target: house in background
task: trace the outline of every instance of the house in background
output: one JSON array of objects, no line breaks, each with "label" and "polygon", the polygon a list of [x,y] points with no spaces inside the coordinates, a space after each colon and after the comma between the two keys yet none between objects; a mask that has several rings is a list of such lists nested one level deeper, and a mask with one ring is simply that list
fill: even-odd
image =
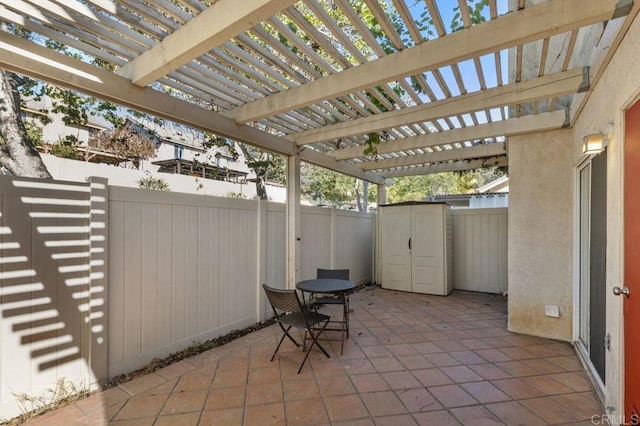
[{"label": "house in background", "polygon": [[467,194],[440,195],[436,196],[426,197],[423,201],[438,202],[445,202],[453,208],[468,208],[472,209],[479,208],[489,208],[508,207],[509,187],[509,176],[503,176],[488,183],[479,188],[477,193]]}]

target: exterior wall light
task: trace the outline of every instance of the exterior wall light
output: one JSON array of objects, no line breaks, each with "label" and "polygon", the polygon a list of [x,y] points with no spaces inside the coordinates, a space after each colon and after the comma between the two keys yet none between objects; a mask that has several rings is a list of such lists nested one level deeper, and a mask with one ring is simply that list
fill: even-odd
[{"label": "exterior wall light", "polygon": [[597,154],[601,152],[606,148],[610,138],[613,130],[613,124],[608,124],[605,129],[602,130],[598,133],[588,135],[583,138],[582,147],[582,152],[586,155]]}]

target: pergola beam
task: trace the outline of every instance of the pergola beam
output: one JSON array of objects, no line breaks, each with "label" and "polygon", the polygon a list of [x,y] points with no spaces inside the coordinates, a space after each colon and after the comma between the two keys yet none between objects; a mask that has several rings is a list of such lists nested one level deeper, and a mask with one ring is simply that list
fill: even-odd
[{"label": "pergola beam", "polygon": [[142,54],[118,70],[117,74],[127,78],[136,86],[143,87],[162,77],[232,38],[294,3],[296,0],[255,0],[244,2],[239,5],[237,0],[218,0],[200,14]]},{"label": "pergola beam", "polygon": [[[246,125],[238,125],[232,119],[150,88],[135,86],[127,79],[106,70],[98,68],[29,41],[0,31],[0,67],[63,87],[74,90],[188,126],[285,155],[294,155],[297,151],[295,144],[285,139]],[[352,176],[375,183],[384,183],[383,179],[376,174],[368,173],[350,165],[339,163],[333,158],[317,152],[306,151],[301,154],[301,159]]]},{"label": "pergola beam", "polygon": [[472,160],[464,160],[442,163],[438,163],[415,167],[391,170],[383,174],[384,178],[402,177],[446,172],[472,170],[485,167],[495,167],[508,166],[508,161],[507,156],[499,156],[496,157]]},{"label": "pergola beam", "polygon": [[[507,136],[558,129],[568,124],[566,111],[559,110],[554,112],[532,115],[463,128],[393,140],[384,142],[377,146],[377,154],[386,154],[395,152],[419,149],[499,136]],[[346,160],[365,156],[364,152],[367,147],[363,145],[352,147],[327,152],[337,160]]]},{"label": "pergola beam", "polygon": [[365,162],[357,164],[365,170],[375,170],[430,163],[438,163],[448,161],[457,160],[474,159],[486,157],[491,157],[506,154],[506,143],[491,143],[462,148],[457,148],[421,154],[408,155],[392,158]]},{"label": "pergola beam", "polygon": [[628,13],[623,10],[618,12],[619,0],[601,0],[593,2],[585,2],[581,0],[564,0],[562,1],[548,1],[476,26],[405,49],[378,59],[273,95],[244,105],[231,110],[226,114],[240,123],[246,123],[289,111],[322,101],[380,85],[429,70],[435,69],[462,61],[565,32],[570,30],[610,19],[618,13]]},{"label": "pergola beam", "polygon": [[416,106],[374,115],[302,132],[288,137],[299,145],[308,144],[378,131],[420,122],[426,122],[446,117],[508,105],[513,105],[550,97],[588,90],[589,86],[588,77],[583,69],[574,69],[507,85]]}]

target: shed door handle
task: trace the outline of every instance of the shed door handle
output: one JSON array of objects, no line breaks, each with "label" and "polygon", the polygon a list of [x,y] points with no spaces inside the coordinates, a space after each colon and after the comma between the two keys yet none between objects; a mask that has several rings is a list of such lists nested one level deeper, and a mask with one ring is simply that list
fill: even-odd
[{"label": "shed door handle", "polygon": [[410,237],[408,241],[408,246],[411,251],[412,248],[412,240]]}]

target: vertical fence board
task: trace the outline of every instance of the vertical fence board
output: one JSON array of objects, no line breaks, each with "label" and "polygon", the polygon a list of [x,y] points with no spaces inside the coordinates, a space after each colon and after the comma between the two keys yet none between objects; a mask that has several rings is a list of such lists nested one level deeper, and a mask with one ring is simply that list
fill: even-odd
[{"label": "vertical fence board", "polygon": [[453,210],[455,240],[454,251],[454,288],[464,290],[498,293],[507,291],[506,255],[507,245],[507,208],[492,208],[490,209],[467,209]]},{"label": "vertical fence board", "polygon": [[141,280],[142,272],[141,268],[142,248],[143,246],[141,236],[142,220],[141,207],[140,203],[128,203],[125,207],[125,215],[126,219],[124,241],[125,265],[125,298],[124,302],[125,308],[124,314],[125,322],[124,334],[125,338],[125,357],[132,357],[140,353],[142,338],[142,297]]},{"label": "vertical fence board", "polygon": [[143,297],[142,302],[142,352],[152,350],[158,346],[158,339],[159,335],[158,324],[159,306],[158,302],[159,294],[158,288],[159,284],[159,278],[158,273],[159,243],[158,220],[159,222],[158,206],[152,204],[146,203],[142,205],[142,247],[142,260],[141,264],[142,272],[142,278],[141,285]]},{"label": "vertical fence board", "polygon": [[170,345],[172,341],[172,325],[173,317],[172,313],[173,301],[173,290],[172,286],[173,268],[173,209],[171,205],[165,204],[158,204],[158,226],[157,230],[158,234],[158,315],[157,319],[158,341],[158,347],[161,348]]}]

